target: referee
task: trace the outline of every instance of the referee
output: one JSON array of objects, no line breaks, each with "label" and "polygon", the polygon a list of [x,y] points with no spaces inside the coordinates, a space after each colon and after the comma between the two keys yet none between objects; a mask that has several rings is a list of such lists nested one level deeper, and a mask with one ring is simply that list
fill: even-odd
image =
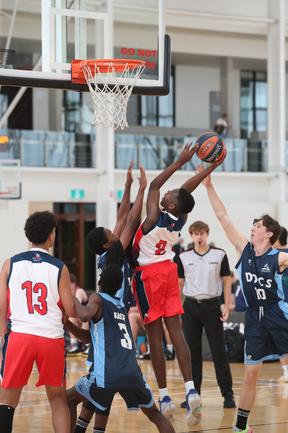
[{"label": "referee", "polygon": [[[231,291],[231,281],[230,270],[227,256],[224,250],[208,245],[209,227],[205,222],[196,221],[188,228],[194,244],[192,249],[181,253],[178,263],[178,274],[185,299],[183,307],[184,308],[183,325],[185,337],[191,353],[192,371],[196,391],[201,394],[202,372],[202,333],[204,327],[207,337],[215,368],[217,381],[224,399],[224,408],[234,408],[235,404],[232,386],[232,378],[224,341],[223,322],[229,318],[229,306]],[[224,305],[220,306],[220,299],[222,292],[222,286],[224,295]],[[185,401],[180,405],[185,408]]]}]

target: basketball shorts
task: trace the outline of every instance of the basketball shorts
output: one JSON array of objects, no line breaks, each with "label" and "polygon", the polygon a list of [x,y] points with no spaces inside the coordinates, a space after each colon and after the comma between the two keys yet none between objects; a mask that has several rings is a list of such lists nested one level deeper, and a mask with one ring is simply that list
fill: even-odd
[{"label": "basketball shorts", "polygon": [[65,383],[65,361],[64,338],[55,339],[42,337],[29,334],[11,332],[8,336],[4,346],[1,372],[2,380],[1,384],[3,388],[15,388],[22,387],[27,384],[30,375],[35,361],[39,373],[39,377],[36,386],[46,385],[49,386],[63,386]]},{"label": "basketball shorts", "polygon": [[245,325],[245,341],[244,360],[245,364],[250,365],[261,363],[261,361],[278,359],[288,354],[288,319],[287,319],[277,303],[274,303],[262,308],[263,310],[248,308],[246,312]]},{"label": "basketball shorts", "polygon": [[173,262],[167,260],[162,262],[137,268],[133,280],[133,289],[139,310],[142,316],[144,324],[148,324],[156,320],[161,317],[170,317],[183,314],[183,309],[181,301],[177,270],[177,265]]},{"label": "basketball shorts", "polygon": [[133,388],[102,388],[96,386],[95,379],[92,375],[88,375],[79,379],[75,386],[77,392],[81,395],[93,405],[97,414],[109,416],[110,411],[113,400],[116,393],[119,393],[124,400],[129,410],[138,410],[142,407],[148,408],[153,406],[154,402],[152,393],[147,383],[145,383],[141,386]]}]

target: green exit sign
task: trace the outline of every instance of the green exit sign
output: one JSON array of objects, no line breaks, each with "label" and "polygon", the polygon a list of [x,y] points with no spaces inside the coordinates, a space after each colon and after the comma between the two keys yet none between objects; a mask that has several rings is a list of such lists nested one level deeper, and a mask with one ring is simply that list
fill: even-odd
[{"label": "green exit sign", "polygon": [[84,199],[85,195],[85,190],[83,189],[71,189],[70,192],[70,198],[76,200],[80,200]]}]

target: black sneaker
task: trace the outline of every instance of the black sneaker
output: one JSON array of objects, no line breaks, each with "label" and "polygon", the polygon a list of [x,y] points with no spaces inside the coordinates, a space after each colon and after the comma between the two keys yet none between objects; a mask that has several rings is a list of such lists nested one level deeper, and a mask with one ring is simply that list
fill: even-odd
[{"label": "black sneaker", "polygon": [[183,409],[187,409],[187,404],[186,400],[184,401],[180,404],[180,407]]},{"label": "black sneaker", "polygon": [[165,358],[167,361],[174,360],[175,358],[175,351],[173,350],[172,352],[167,349],[164,352]]},{"label": "black sneaker", "polygon": [[234,398],[233,392],[228,392],[230,393],[226,393],[226,395],[224,397],[223,407],[226,408],[235,408],[236,406],[236,404]]}]

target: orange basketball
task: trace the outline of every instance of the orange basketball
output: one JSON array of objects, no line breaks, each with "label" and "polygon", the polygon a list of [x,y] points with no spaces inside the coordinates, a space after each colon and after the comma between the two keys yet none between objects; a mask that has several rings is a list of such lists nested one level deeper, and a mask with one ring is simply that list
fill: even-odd
[{"label": "orange basketball", "polygon": [[197,151],[197,155],[202,161],[210,163],[214,162],[220,159],[225,149],[225,146],[222,138],[213,132],[205,132],[198,137],[195,144],[199,146]]}]

